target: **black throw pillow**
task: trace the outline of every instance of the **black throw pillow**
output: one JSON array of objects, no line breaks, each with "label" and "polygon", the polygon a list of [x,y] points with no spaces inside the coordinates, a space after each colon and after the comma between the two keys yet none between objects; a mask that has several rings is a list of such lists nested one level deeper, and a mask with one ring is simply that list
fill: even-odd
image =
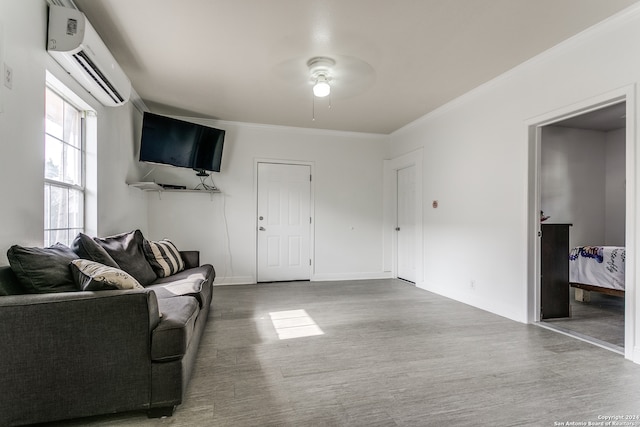
[{"label": "black throw pillow", "polygon": [[96,262],[114,268],[119,268],[119,266],[111,256],[106,251],[103,247],[90,237],[83,233],[79,233],[71,244],[71,248],[80,258]]},{"label": "black throw pillow", "polygon": [[143,251],[143,244],[144,238],[140,230],[135,231],[102,238],[94,238],[95,241],[106,250],[106,251],[117,264],[120,269],[128,273],[136,279],[142,286],[146,286],[156,280],[157,276],[146,258]]},{"label": "black throw pillow", "polygon": [[24,289],[30,293],[44,293],[77,291],[69,266],[70,262],[78,257],[70,248],[59,243],[45,248],[33,247],[26,247],[15,245],[8,250],[7,256],[12,269]]}]

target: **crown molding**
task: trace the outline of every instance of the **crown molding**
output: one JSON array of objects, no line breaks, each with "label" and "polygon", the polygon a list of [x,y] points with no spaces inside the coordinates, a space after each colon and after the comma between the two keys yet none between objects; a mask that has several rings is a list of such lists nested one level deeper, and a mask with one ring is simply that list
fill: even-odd
[{"label": "crown molding", "polygon": [[182,116],[172,116],[172,117],[183,120],[195,122],[202,124],[209,124],[222,127],[227,127],[250,128],[276,132],[294,134],[302,134],[341,137],[351,138],[376,139],[387,140],[390,135],[386,134],[358,132],[352,131],[344,131],[324,129],[297,127],[278,125],[255,123],[231,121]]}]

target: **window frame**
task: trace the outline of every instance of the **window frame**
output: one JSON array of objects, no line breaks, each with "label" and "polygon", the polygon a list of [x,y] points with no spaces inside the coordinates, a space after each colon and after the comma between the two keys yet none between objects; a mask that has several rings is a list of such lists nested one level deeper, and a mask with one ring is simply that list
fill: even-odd
[{"label": "window frame", "polygon": [[[64,182],[64,175],[61,180],[52,179],[44,176],[43,185],[44,189],[43,236],[45,246],[54,245],[60,239],[50,240],[50,236],[52,232],[67,231],[67,241],[60,242],[69,246],[75,236],[70,234],[73,230],[76,233],[85,231],[87,224],[87,210],[86,201],[87,197],[86,178],[87,139],[86,124],[87,114],[92,110],[87,110],[64,94],[70,90],[65,87],[59,88],[60,82],[51,82],[48,78],[45,87],[45,97],[46,91],[50,91],[61,99],[65,106],[68,105],[78,112],[79,116],[79,148],[74,145],[47,132],[46,125],[44,131],[44,148],[46,153],[46,141],[48,136],[59,141],[63,144],[79,151],[80,162],[79,169],[80,176],[79,183],[74,183]],[[51,203],[47,196],[47,191],[50,191],[51,187],[55,187],[63,189],[67,191],[67,197],[69,197],[69,191],[76,191],[82,194],[81,208],[82,212],[81,221],[81,227],[71,226],[68,221],[67,227],[53,228],[48,224],[47,213],[50,215]],[[44,119],[46,124],[47,110],[47,105],[45,101]],[[63,168],[67,166],[66,158],[63,154]],[[43,166],[43,174],[46,170],[46,155]],[[70,210],[67,205],[67,216],[70,217]]]}]

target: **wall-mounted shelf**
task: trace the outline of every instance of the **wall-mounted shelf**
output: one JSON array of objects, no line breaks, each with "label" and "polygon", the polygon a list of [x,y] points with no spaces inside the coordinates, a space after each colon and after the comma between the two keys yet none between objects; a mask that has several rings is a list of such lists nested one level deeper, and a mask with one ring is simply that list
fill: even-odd
[{"label": "wall-mounted shelf", "polygon": [[129,186],[148,192],[158,192],[159,194],[163,192],[193,193],[211,194],[212,195],[216,193],[221,193],[220,189],[182,189],[166,188],[154,182],[133,182],[128,184]]},{"label": "wall-mounted shelf", "polygon": [[134,182],[132,183],[126,183],[131,187],[137,188],[144,191],[163,191],[164,189],[163,187],[158,184],[154,182]]}]

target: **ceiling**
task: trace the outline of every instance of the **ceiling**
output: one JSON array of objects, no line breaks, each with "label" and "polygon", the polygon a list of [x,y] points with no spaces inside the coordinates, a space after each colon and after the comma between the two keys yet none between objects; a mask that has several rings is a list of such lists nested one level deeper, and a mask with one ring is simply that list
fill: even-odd
[{"label": "ceiling", "polygon": [[[243,122],[388,134],[549,48],[635,3],[639,0],[238,0],[74,0],[101,36],[131,80],[134,88],[153,112]],[[314,56],[329,56],[337,62],[331,76],[332,94],[327,98],[313,98],[307,61]]]},{"label": "ceiling", "polygon": [[623,102],[576,116],[553,123],[554,126],[558,126],[605,132],[626,128],[626,104]]}]

